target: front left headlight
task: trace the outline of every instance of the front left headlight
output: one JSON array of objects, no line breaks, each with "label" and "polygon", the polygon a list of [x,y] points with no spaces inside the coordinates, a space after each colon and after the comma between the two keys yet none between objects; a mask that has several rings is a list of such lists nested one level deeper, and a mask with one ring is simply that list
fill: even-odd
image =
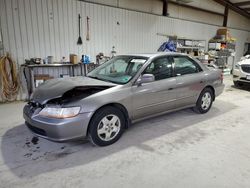
[{"label": "front left headlight", "polygon": [[64,108],[50,107],[46,107],[40,111],[39,114],[39,115],[47,117],[58,118],[68,118],[73,117],[79,114],[80,110],[80,107],[70,107]]}]

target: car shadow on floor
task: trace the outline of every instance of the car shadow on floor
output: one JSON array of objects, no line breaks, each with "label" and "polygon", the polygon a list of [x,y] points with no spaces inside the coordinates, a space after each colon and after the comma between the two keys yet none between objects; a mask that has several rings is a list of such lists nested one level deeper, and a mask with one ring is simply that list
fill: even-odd
[{"label": "car shadow on floor", "polygon": [[231,85],[232,88],[241,90],[248,91],[250,92],[250,85],[248,84],[243,84],[242,86],[236,87],[235,85]]},{"label": "car shadow on floor", "polygon": [[[208,113],[200,115],[195,113],[190,109],[183,110],[164,115],[137,123],[131,126],[117,143],[107,147],[93,147],[88,141],[84,140],[66,143],[55,143],[41,138],[33,137],[24,124],[19,125],[6,131],[2,138],[1,151],[3,160],[1,166],[21,178],[33,177],[48,172],[55,171],[61,169],[65,169],[88,164],[92,162],[104,159],[106,157],[112,157],[112,155],[125,150],[131,147],[135,147],[148,152],[153,152],[158,149],[156,148],[148,146],[145,142],[155,139],[159,139],[163,136],[189,127],[194,125],[222,115],[238,107],[230,103],[219,100],[217,100],[214,105]],[[174,144],[163,140],[164,144]],[[215,124],[211,124],[212,127]]]}]

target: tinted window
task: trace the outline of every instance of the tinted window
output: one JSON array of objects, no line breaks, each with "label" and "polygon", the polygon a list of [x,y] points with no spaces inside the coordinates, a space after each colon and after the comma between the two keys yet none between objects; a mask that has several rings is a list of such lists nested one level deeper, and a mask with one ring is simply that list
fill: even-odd
[{"label": "tinted window", "polygon": [[175,74],[178,75],[192,74],[195,73],[202,71],[202,70],[198,64],[191,59],[190,59],[186,57],[173,57],[173,60],[175,64]]},{"label": "tinted window", "polygon": [[169,61],[167,57],[162,57],[164,58],[159,58],[152,61],[152,62],[145,70],[143,74],[153,74],[155,76],[155,80],[159,80],[168,78],[172,77],[172,73],[173,71],[172,67],[172,63]]}]

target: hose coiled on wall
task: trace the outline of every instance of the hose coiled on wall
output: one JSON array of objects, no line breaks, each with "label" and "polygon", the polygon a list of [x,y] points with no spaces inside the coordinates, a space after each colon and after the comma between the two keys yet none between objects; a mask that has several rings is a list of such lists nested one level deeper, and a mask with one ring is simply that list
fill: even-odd
[{"label": "hose coiled on wall", "polygon": [[3,101],[11,101],[16,100],[19,89],[20,84],[19,83],[19,78],[17,73],[16,64],[10,56],[8,53],[7,55],[0,57],[0,78],[1,92],[1,96]]}]

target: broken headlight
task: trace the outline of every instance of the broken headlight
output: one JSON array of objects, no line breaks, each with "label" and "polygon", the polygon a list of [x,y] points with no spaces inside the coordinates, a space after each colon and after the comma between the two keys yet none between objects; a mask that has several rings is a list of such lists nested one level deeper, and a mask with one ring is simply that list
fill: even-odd
[{"label": "broken headlight", "polygon": [[47,117],[58,118],[68,118],[73,117],[79,114],[80,110],[80,107],[72,107],[64,108],[50,107],[46,107],[40,111],[39,115]]}]

